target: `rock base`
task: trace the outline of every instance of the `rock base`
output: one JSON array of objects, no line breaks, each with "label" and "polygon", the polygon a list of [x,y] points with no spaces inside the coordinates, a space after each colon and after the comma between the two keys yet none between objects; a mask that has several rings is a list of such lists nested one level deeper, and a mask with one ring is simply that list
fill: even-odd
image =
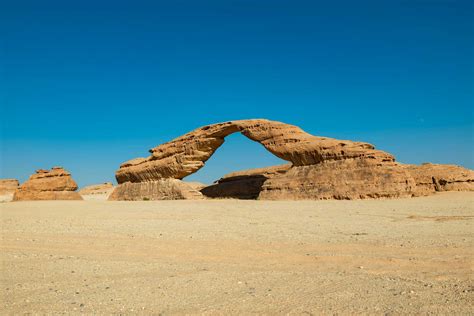
[{"label": "rock base", "polygon": [[402,165],[413,177],[416,183],[418,194],[423,195],[431,194],[435,192],[450,191],[474,191],[474,171],[455,165],[449,165],[425,163],[421,165]]},{"label": "rock base", "polygon": [[340,199],[398,198],[428,195],[443,191],[474,191],[474,171],[454,165],[446,165],[424,164],[420,166],[414,165],[405,165],[393,162],[380,163],[376,160],[366,159],[346,159],[325,162],[307,166],[281,166],[250,170],[232,173],[221,178],[216,183],[201,190],[204,195],[211,198],[226,198],[276,200],[313,200]]},{"label": "rock base", "polygon": [[167,178],[169,179],[162,179],[155,181],[142,182],[138,183],[127,182],[117,185],[107,200],[111,201],[129,201],[164,200],[200,199],[203,199],[203,195],[192,185],[180,180]]},{"label": "rock base", "polygon": [[389,198],[410,197],[416,195],[416,184],[410,173],[394,163],[390,164],[379,164],[369,160],[348,159],[325,162],[316,165],[293,167],[284,174],[268,179],[264,184],[258,198],[264,200],[296,200],[309,199],[314,200],[337,199],[344,199]]},{"label": "rock base", "polygon": [[21,201],[44,200],[84,200],[77,192],[71,191],[27,191],[17,190],[14,194],[13,201]]}]

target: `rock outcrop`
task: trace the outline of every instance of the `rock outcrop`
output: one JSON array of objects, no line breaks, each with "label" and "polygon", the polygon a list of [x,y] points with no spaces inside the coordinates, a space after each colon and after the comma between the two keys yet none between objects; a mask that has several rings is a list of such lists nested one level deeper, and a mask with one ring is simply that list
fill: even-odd
[{"label": "rock outcrop", "polygon": [[0,202],[8,202],[12,200],[13,199],[13,195],[15,191],[18,187],[19,185],[19,181],[15,179],[0,179]]},{"label": "rock outcrop", "polygon": [[421,165],[403,165],[403,168],[409,172],[413,177],[416,184],[416,190],[418,195],[425,195],[441,191],[474,191],[474,171],[459,166],[438,164],[425,163]]},{"label": "rock outcrop", "polygon": [[82,196],[83,199],[88,200],[107,200],[114,188],[113,184],[111,182],[107,182],[105,183],[92,185],[84,187],[77,192]]},{"label": "rock outcrop", "polygon": [[[202,168],[205,163],[224,142],[224,138],[233,133],[240,132],[248,138],[261,144],[274,155],[291,163],[284,167],[273,167],[230,174],[220,179],[214,184],[200,190],[205,197],[220,197],[272,199],[350,199],[404,197],[422,195],[442,190],[471,190],[470,170],[457,167],[456,171],[450,167],[411,167],[397,163],[391,154],[375,149],[372,144],[314,136],[293,125],[260,119],[225,122],[202,127],[150,150],[151,155],[145,158],[137,158],[123,163],[115,174],[119,184],[113,199],[128,199],[139,200],[153,192],[154,199],[202,198],[198,195],[169,193],[169,186],[183,186],[178,181]],[[438,180],[437,184],[425,186],[426,174]],[[443,174],[452,174],[451,178]],[[162,185],[167,189],[160,189]]]},{"label": "rock outcrop", "polygon": [[410,197],[416,194],[416,184],[411,175],[398,164],[393,162],[381,164],[369,159],[348,159],[346,160],[337,160],[306,166],[296,166],[289,169],[287,173],[272,178],[265,182],[259,195],[259,199],[277,200],[282,199],[294,200],[303,199],[353,199]]},{"label": "rock outcrop", "polygon": [[127,182],[121,184],[116,187],[108,199],[110,201],[138,201],[161,200],[170,200],[193,199],[202,199],[203,195],[192,185],[180,180],[169,178],[164,179],[160,179],[156,181],[149,181],[138,183]]},{"label": "rock outcrop", "polygon": [[15,179],[0,179],[0,195],[9,194],[13,194],[16,189],[17,189],[19,185],[19,181]]},{"label": "rock outcrop", "polygon": [[75,191],[78,187],[76,183],[72,178],[70,173],[65,170],[61,167],[53,167],[50,171],[41,169],[37,170],[32,176],[15,191],[13,199],[15,201],[30,200],[82,200],[81,196]]}]

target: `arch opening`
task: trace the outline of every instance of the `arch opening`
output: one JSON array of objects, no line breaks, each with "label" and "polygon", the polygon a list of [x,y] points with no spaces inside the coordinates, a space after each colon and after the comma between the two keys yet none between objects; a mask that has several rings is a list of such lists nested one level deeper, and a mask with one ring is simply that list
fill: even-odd
[{"label": "arch opening", "polygon": [[267,178],[264,174],[252,174],[252,170],[287,164],[288,162],[279,158],[271,153],[259,143],[250,139],[238,132],[225,136],[224,142],[205,163],[204,166],[194,173],[182,178],[186,182],[190,182],[196,185],[202,184],[201,193],[206,196],[212,198],[226,198],[253,199],[257,198],[263,184]]}]

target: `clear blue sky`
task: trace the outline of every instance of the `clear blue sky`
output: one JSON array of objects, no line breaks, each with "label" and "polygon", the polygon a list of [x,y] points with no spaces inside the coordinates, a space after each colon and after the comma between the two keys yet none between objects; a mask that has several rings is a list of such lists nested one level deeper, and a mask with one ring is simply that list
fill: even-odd
[{"label": "clear blue sky", "polygon": [[[23,181],[36,169],[61,165],[70,170],[80,186],[114,180],[114,172],[123,161],[148,154],[147,150],[202,125],[235,119],[266,118],[294,124],[313,134],[345,139],[366,141],[394,154],[403,163],[433,162],[458,164],[473,169],[474,10],[472,1],[297,1],[225,1],[19,1],[0,1],[0,33],[1,177],[17,178]],[[188,179],[209,182],[230,171],[276,164],[281,162],[258,145],[236,134],[225,143],[200,171]]]}]

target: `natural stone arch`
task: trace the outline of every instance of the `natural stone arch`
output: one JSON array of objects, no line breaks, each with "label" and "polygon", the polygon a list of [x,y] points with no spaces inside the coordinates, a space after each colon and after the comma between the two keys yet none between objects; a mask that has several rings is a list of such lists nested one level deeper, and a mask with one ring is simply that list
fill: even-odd
[{"label": "natural stone arch", "polygon": [[165,143],[150,150],[151,155],[146,158],[137,158],[123,163],[116,173],[117,183],[151,181],[166,178],[182,179],[203,167],[205,163],[224,142],[225,137],[231,134],[239,132],[250,139],[261,144],[271,153],[284,160],[291,162],[293,166],[303,166],[317,164],[323,161],[362,157],[376,159],[383,161],[394,161],[393,156],[383,151],[375,150],[371,144],[359,142],[345,141],[311,135],[296,126],[279,122],[261,119],[253,119],[251,120],[240,120],[208,125],[194,130],[169,142]]},{"label": "natural stone arch", "polygon": [[[206,197],[225,197],[267,199],[352,199],[402,197],[430,194],[436,191],[453,190],[474,190],[474,171],[457,166],[437,165],[411,166],[397,163],[391,154],[376,149],[368,143],[346,141],[311,135],[295,126],[279,122],[259,119],[226,122],[204,126],[150,150],[151,155],[146,158],[137,158],[122,164],[115,175],[119,183],[108,200],[142,200],[201,199]],[[203,167],[205,163],[224,142],[225,136],[238,132],[262,145],[273,154],[282,159],[291,162],[287,165],[249,170],[232,173],[221,178],[214,184],[205,188],[198,188],[180,180]]]}]

